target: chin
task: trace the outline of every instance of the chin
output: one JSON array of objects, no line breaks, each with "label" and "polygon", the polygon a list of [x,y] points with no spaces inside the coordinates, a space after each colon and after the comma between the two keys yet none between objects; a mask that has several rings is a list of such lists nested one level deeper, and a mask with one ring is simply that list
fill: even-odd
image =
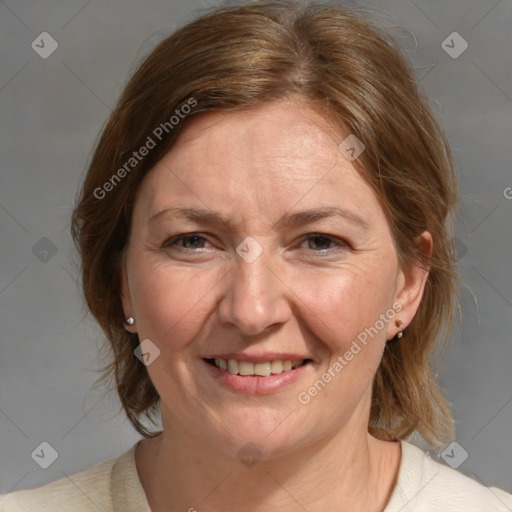
[{"label": "chin", "polygon": [[239,459],[244,455],[261,458],[265,460],[273,460],[297,450],[300,446],[308,444],[309,439],[307,425],[299,416],[298,412],[290,409],[271,409],[263,408],[244,408],[236,412],[231,409],[217,418],[208,434],[208,441],[209,445],[216,444],[229,458],[235,454]]}]

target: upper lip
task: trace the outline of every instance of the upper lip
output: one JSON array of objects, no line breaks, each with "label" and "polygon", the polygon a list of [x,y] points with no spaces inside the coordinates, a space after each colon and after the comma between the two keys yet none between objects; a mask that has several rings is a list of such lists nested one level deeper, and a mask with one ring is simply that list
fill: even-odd
[{"label": "upper lip", "polygon": [[242,352],[232,352],[228,353],[210,354],[203,357],[205,359],[222,359],[227,360],[231,359],[239,361],[244,361],[257,363],[280,360],[281,361],[292,360],[302,360],[311,359],[310,357],[295,353],[285,353],[269,352],[261,354],[253,354]]}]

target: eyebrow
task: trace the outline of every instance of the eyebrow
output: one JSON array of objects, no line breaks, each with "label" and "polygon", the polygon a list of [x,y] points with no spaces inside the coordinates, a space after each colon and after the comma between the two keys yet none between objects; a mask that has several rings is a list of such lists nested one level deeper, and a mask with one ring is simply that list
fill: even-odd
[{"label": "eyebrow", "polygon": [[[364,230],[368,230],[371,226],[367,221],[354,212],[345,208],[335,207],[323,207],[297,212],[287,213],[276,222],[273,227],[296,227],[331,217],[339,217],[357,225]],[[158,211],[149,217],[148,223],[166,214],[173,212],[178,215],[183,216],[191,220],[224,228],[227,228],[233,231],[235,227],[231,220],[216,212],[201,208],[196,208],[174,207]]]}]

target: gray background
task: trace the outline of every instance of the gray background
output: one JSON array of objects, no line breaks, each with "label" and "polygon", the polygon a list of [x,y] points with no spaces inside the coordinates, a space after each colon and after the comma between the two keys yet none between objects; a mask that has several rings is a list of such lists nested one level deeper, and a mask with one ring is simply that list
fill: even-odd
[{"label": "gray background", "polygon": [[[214,0],[150,0],[4,1],[0,3],[0,116],[1,122],[0,269],[0,493],[40,485],[73,473],[127,450],[139,437],[120,413],[116,396],[102,397],[101,390],[91,389],[102,334],[85,315],[76,277],[76,262],[69,233],[69,217],[76,192],[99,131],[134,66],[161,38],[211,4]],[[511,188],[510,157],[512,125],[512,3],[507,0],[389,0],[373,3],[381,19],[405,45],[434,109],[440,117],[454,149],[463,200],[463,216],[456,221],[460,276],[472,290],[462,292],[462,319],[445,356],[439,376],[457,421],[456,440],[470,455],[458,469],[484,483],[512,491],[512,355]],[[60,45],[48,59],[42,59],[31,47],[31,42],[46,30]],[[47,469],[40,468],[30,455],[45,440],[58,452],[58,459]],[[440,45],[455,30],[470,44],[467,50],[455,60]],[[456,446],[456,459],[465,454]]]}]

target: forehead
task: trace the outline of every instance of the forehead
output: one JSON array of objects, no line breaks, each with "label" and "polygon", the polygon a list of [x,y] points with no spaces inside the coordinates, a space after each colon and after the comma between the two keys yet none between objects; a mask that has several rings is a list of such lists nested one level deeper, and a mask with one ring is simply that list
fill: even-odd
[{"label": "forehead", "polygon": [[333,205],[356,210],[362,215],[371,218],[382,213],[373,191],[348,159],[343,156],[338,147],[347,135],[331,124],[310,106],[292,101],[282,101],[241,111],[208,113],[191,120],[186,126],[174,146],[145,178],[140,193],[145,215],[179,202],[192,202],[196,206],[207,206],[227,214],[240,215],[240,208],[254,213],[265,212],[269,218],[291,209],[296,205],[305,208]]},{"label": "forehead", "polygon": [[253,169],[268,177],[290,179],[302,176],[308,178],[320,176],[326,172],[326,166],[334,164],[339,155],[337,147],[342,136],[318,113],[311,106],[295,101],[274,102],[249,109],[230,112],[217,112],[204,115],[194,119],[186,125],[170,156],[170,161],[197,162],[208,163],[208,169],[240,175],[244,169]]}]

